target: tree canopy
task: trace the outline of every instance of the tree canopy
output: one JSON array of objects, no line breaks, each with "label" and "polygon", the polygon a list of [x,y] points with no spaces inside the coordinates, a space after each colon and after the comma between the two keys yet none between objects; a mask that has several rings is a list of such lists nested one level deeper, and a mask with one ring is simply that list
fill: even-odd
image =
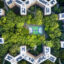
[{"label": "tree canopy", "polygon": [[[58,17],[56,14],[53,14],[49,16],[44,16],[42,11],[39,9],[36,11],[36,15],[35,16],[32,14],[28,14],[27,16],[23,16],[17,15],[12,11],[9,11],[6,16],[1,18],[0,21],[0,33],[1,37],[3,37],[5,41],[5,43],[1,46],[0,47],[0,57],[3,57],[6,53],[10,52],[9,53],[15,56],[15,54],[16,56],[18,52],[19,54],[19,47],[22,45],[26,45],[30,47],[34,47],[36,44],[37,46],[42,44],[52,47],[56,49],[59,49],[60,47],[60,43],[59,45],[60,39],[59,39],[61,35],[61,32],[59,28]],[[45,27],[45,34],[43,35],[32,35],[34,34],[30,35],[29,34],[29,30],[24,27],[24,23],[26,23],[30,25],[30,24],[35,25],[44,25]]]}]

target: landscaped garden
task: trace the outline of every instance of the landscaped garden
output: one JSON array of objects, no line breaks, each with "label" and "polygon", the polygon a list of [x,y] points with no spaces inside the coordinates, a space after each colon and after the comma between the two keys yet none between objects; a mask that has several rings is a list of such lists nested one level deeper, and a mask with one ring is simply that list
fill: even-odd
[{"label": "landscaped garden", "polygon": [[[22,45],[27,45],[28,49],[30,52],[31,53],[35,55],[38,55],[42,50],[41,44],[42,46],[42,44],[50,47],[53,49],[52,54],[61,59],[63,63],[64,57],[63,59],[63,55],[64,51],[62,49],[60,52],[60,40],[64,40],[64,36],[62,35],[64,35],[61,29],[62,29],[62,21],[59,21],[58,19],[58,15],[54,13],[49,16],[44,16],[44,14],[42,10],[42,9],[37,6],[37,11],[36,9],[35,15],[32,13],[30,13],[28,12],[27,16],[22,16],[18,15],[20,13],[16,12],[19,13],[17,14],[12,11],[15,9],[10,10],[10,8],[8,12],[7,12],[5,17],[1,17],[0,20],[0,37],[4,38],[5,42],[3,45],[0,45],[0,64],[4,63],[3,62],[3,60],[6,54],[9,53],[14,56],[18,55],[20,50],[19,46],[20,47]],[[46,33],[42,34],[44,35],[38,34],[39,35],[29,34],[29,30],[25,28],[27,27],[24,26],[26,22],[27,25],[32,25],[43,26],[44,24],[44,32]],[[47,60],[48,61],[46,61],[43,63],[41,64],[60,64],[57,62],[59,62],[57,59],[56,63],[51,63],[51,62]],[[29,64],[29,63],[23,60],[24,61],[19,62],[19,64]],[[34,6],[29,9],[32,11],[33,11],[35,6]],[[36,51],[34,51],[34,48],[36,45],[37,47]],[[5,64],[9,64],[7,61]],[[56,9],[55,7],[54,11]]]}]

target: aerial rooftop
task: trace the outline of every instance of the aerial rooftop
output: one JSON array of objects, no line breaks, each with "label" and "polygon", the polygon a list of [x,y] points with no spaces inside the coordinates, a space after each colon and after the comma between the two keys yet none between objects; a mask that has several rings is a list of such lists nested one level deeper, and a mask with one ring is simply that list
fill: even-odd
[{"label": "aerial rooftop", "polygon": [[51,13],[51,8],[58,2],[55,0],[49,0],[51,1],[43,0],[24,0],[26,1],[20,0],[5,0],[5,2],[9,8],[13,8],[16,4],[20,9],[20,14],[23,15],[27,15],[27,12],[28,8],[29,8],[34,5],[36,4],[40,6],[45,8],[44,11],[44,15],[50,15]]},{"label": "aerial rooftop", "polygon": [[61,47],[62,48],[64,48],[64,41],[60,41]]},{"label": "aerial rooftop", "polygon": [[0,44],[4,44],[4,39],[2,38],[0,38]]},{"label": "aerial rooftop", "polygon": [[59,20],[64,20],[64,13],[60,13],[59,16]]},{"label": "aerial rooftop", "polygon": [[0,16],[4,16],[5,15],[5,11],[4,10],[0,8]]},{"label": "aerial rooftop", "polygon": [[[14,63],[14,64],[16,64],[23,59],[31,63],[31,64],[39,64],[45,61],[48,59],[49,60],[54,63],[56,61],[56,57],[51,54],[51,50],[50,47],[44,46],[44,50],[43,53],[40,54],[40,55],[36,57],[29,53],[29,52],[27,52],[26,46],[22,46],[20,47],[20,54],[15,57],[11,56],[10,54],[7,54],[5,58],[5,60],[6,60],[12,64]],[[15,62],[15,63],[14,62]]]}]

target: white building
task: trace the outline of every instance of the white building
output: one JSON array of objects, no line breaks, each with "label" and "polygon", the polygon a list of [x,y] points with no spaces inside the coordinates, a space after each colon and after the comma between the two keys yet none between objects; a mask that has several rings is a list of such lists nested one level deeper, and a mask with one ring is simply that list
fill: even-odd
[{"label": "white building", "polygon": [[9,54],[7,54],[5,58],[5,60],[10,61],[8,62],[13,62],[11,61],[15,58]]},{"label": "white building", "polygon": [[14,58],[17,63],[23,59],[20,53],[19,55],[18,55]]},{"label": "white building", "polygon": [[54,63],[55,62],[57,58],[54,56],[50,54],[50,56],[48,60],[49,60]]},{"label": "white building", "polygon": [[44,15],[50,15],[51,13],[51,7],[47,7],[47,5],[44,9]]},{"label": "white building", "polygon": [[27,50],[26,51],[26,46],[21,46],[20,49],[20,54],[26,54]]},{"label": "white building", "polygon": [[4,2],[6,3],[9,8],[13,8],[15,5],[15,0],[5,0]]},{"label": "white building", "polygon": [[0,16],[4,16],[5,15],[5,11],[2,9],[0,9]]},{"label": "white building", "polygon": [[44,50],[42,54],[41,52],[41,54],[37,56],[33,56],[33,55],[26,51],[26,49],[27,51],[26,46],[21,46],[20,49],[20,54],[15,57],[14,57],[9,54],[6,55],[5,60],[6,60],[12,64],[14,64],[12,63],[16,64],[23,59],[31,63],[32,64],[39,64],[47,60],[49,60],[54,63],[56,61],[56,57],[51,54],[51,50],[50,47],[48,47],[44,46]]},{"label": "white building", "polygon": [[46,46],[45,45],[43,51],[44,49],[44,56],[45,54],[48,59],[51,53],[51,48]]},{"label": "white building", "polygon": [[64,20],[64,13],[60,13],[59,16],[59,20]]},{"label": "white building", "polygon": [[4,38],[0,38],[0,44],[4,44]]},{"label": "white building", "polygon": [[5,2],[9,8],[13,8],[15,5],[19,7],[20,9],[20,14],[23,15],[27,15],[27,11],[29,7],[30,8],[32,6],[37,4],[38,5],[42,7],[44,7],[44,15],[50,15],[51,13],[51,8],[58,2],[55,0],[49,0],[51,1],[43,0],[24,0],[26,1],[20,0],[5,0]]},{"label": "white building", "polygon": [[64,41],[60,41],[61,47],[62,48],[64,48]]}]

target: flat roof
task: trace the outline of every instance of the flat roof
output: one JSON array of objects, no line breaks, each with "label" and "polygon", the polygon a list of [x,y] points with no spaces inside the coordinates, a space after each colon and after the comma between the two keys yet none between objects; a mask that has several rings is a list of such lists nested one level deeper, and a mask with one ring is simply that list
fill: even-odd
[{"label": "flat roof", "polygon": [[61,47],[62,48],[64,48],[64,41],[60,41]]},{"label": "flat roof", "polygon": [[[56,61],[56,57],[52,55],[50,51],[49,52],[50,48],[51,47],[44,46],[44,50],[47,50],[43,53],[42,53],[36,57],[36,56],[33,55],[28,52],[25,52],[24,54],[24,52],[26,48],[26,46],[22,46],[20,47],[21,51],[20,54],[15,57],[14,57],[9,54],[6,55],[5,60],[9,61],[11,64],[13,63],[16,64],[23,59],[31,63],[32,64],[39,64],[47,60],[49,60],[54,63]],[[47,55],[48,55],[48,56],[47,57]]]},{"label": "flat roof", "polygon": [[0,8],[0,16],[4,16],[5,15],[5,11],[4,10]]},{"label": "flat roof", "polygon": [[0,44],[4,44],[4,38],[0,38]]},{"label": "flat roof", "polygon": [[44,11],[44,15],[50,15],[51,13],[51,7],[53,7],[56,3],[57,5],[57,1],[55,0],[49,0],[51,1],[43,0],[24,0],[26,1],[18,0],[5,0],[5,2],[8,6],[9,8],[13,8],[16,4],[19,8],[20,6],[20,14],[23,15],[27,15],[27,12],[28,8],[29,8],[33,5],[37,4],[42,6],[43,7],[44,6],[45,7]]},{"label": "flat roof", "polygon": [[59,16],[59,20],[64,20],[64,13],[60,13]]}]

